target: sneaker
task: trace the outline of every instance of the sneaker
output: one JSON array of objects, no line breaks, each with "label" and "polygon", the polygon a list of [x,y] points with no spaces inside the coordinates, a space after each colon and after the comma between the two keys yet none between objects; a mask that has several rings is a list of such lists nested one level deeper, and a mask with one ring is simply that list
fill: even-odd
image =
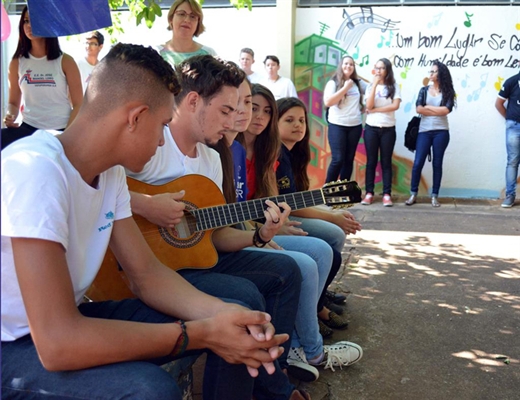
[{"label": "sneaker", "polygon": [[327,289],[325,294],[327,298],[328,299],[332,302],[336,304],[341,304],[345,303],[347,298],[345,295],[339,294],[329,290],[328,291]]},{"label": "sneaker", "polygon": [[333,311],[329,311],[329,319],[327,320],[320,320],[329,328],[343,330],[348,328],[348,321],[344,318],[340,316]]},{"label": "sneaker", "polygon": [[318,318],[319,327],[319,331],[321,335],[324,339],[330,338],[333,334],[334,333],[333,330],[328,327]]},{"label": "sneaker", "polygon": [[297,348],[291,347],[288,354],[287,358],[288,366],[288,373],[293,377],[299,380],[307,382],[312,382],[316,381],[319,377],[319,373],[317,369],[313,366],[308,363],[306,356],[302,348]]},{"label": "sneaker", "polygon": [[367,193],[365,197],[362,201],[361,204],[364,205],[371,205],[373,201],[373,194],[371,193]]},{"label": "sneaker", "polygon": [[506,208],[510,208],[514,205],[515,201],[515,196],[513,195],[507,195],[503,202],[502,201],[501,207]]},{"label": "sneaker", "polygon": [[354,343],[346,341],[341,341],[331,345],[324,345],[324,357],[322,361],[315,366],[324,366],[324,370],[330,368],[333,372],[335,367],[340,367],[341,370],[343,366],[349,366],[357,362],[362,358],[363,352],[361,347]]},{"label": "sneaker", "polygon": [[391,200],[391,195],[387,194],[386,193],[383,197],[383,206],[386,207],[392,207],[393,205],[392,198]]}]

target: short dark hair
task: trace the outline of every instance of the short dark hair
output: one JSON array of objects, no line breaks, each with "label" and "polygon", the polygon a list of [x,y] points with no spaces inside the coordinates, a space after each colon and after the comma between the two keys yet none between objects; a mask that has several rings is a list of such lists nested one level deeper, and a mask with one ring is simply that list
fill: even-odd
[{"label": "short dark hair", "polygon": [[253,58],[254,60],[254,51],[250,48],[242,48],[240,52],[241,53],[239,54],[244,53],[251,55]]},{"label": "short dark hair", "polygon": [[267,55],[263,63],[266,64],[267,61],[270,60],[274,61],[275,62],[279,65],[280,65],[280,61],[278,57],[274,55]]},{"label": "short dark hair", "polygon": [[104,43],[104,36],[98,31],[92,31],[92,32],[88,34],[87,39],[96,39],[99,45],[103,45]]},{"label": "short dark hair", "polygon": [[87,89],[83,103],[99,115],[103,115],[116,104],[134,100],[140,100],[149,106],[152,110],[157,109],[164,105],[165,96],[169,94],[176,95],[179,91],[179,85],[172,67],[151,47],[146,47],[139,45],[119,43],[112,47],[107,56],[103,58],[93,71]]},{"label": "short dark hair", "polygon": [[[26,16],[28,12],[28,8],[29,7],[25,6],[22,11],[19,23],[19,37],[17,47],[13,56],[13,60],[22,57],[29,58],[29,53],[32,47],[32,43],[30,39],[26,36],[24,29],[24,21]],[[48,60],[54,60],[59,58],[63,53],[61,50],[58,39],[57,37],[46,37],[45,40],[46,55]]]},{"label": "short dark hair", "polygon": [[233,62],[222,60],[221,58],[209,55],[200,55],[186,59],[175,67],[175,72],[181,88],[180,92],[175,98],[175,104],[180,104],[187,94],[193,91],[199,94],[203,99],[206,104],[215,96],[220,92],[223,86],[230,86],[238,88],[242,82],[246,77],[245,73]]}]

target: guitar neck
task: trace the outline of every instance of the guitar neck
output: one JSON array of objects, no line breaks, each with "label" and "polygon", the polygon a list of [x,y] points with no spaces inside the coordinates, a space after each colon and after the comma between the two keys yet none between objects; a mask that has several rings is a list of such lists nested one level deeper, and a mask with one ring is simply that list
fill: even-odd
[{"label": "guitar neck", "polygon": [[267,207],[265,201],[270,200],[277,204],[285,202],[290,206],[293,211],[314,206],[327,204],[322,189],[310,190],[312,191],[297,192],[289,194],[276,196],[217,206],[196,209],[190,211],[196,219],[196,231],[202,231],[227,226],[234,225],[242,222],[264,218],[264,212]]}]

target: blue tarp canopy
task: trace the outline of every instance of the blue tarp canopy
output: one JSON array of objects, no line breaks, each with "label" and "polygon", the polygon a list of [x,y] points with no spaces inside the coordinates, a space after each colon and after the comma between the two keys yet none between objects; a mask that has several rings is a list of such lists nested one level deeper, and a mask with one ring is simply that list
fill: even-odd
[{"label": "blue tarp canopy", "polygon": [[28,7],[30,15],[32,32],[36,35],[42,37],[55,37],[73,35],[111,26],[112,24],[109,6],[107,0],[28,0]]}]

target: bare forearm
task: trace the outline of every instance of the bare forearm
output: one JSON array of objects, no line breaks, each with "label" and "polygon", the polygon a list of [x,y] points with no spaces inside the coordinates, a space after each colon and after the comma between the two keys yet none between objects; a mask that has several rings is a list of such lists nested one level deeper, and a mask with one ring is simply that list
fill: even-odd
[{"label": "bare forearm", "polygon": [[447,107],[441,106],[432,106],[429,105],[425,106],[418,106],[416,111],[420,114],[427,116],[443,116],[448,115],[450,111]]},{"label": "bare forearm", "polygon": [[254,231],[245,231],[233,228],[226,227],[226,228],[219,229],[214,232],[212,237],[214,246],[218,251],[225,252],[233,252],[241,250],[245,248],[253,245],[253,239]]}]

